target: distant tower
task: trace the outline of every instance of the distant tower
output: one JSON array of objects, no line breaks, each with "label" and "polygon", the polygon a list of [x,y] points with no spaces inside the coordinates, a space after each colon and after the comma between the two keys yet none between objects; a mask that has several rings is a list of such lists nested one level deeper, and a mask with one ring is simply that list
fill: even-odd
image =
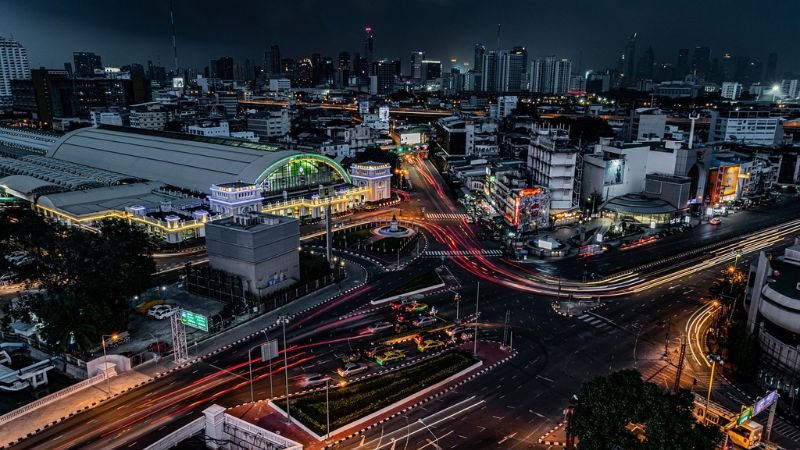
[{"label": "distant tower", "polygon": [[371,66],[374,61],[374,41],[373,30],[371,26],[366,26],[364,30],[365,31],[364,42],[364,57],[368,66],[368,74],[371,69]]},{"label": "distant tower", "polygon": [[497,27],[496,45],[496,49],[498,52],[501,48],[501,30],[502,24],[499,24],[498,22]]},{"label": "distant tower", "polygon": [[174,15],[173,0],[170,0],[170,18],[172,30],[172,40],[174,55],[174,73],[177,77],[179,68],[176,38],[175,23],[174,19]]}]

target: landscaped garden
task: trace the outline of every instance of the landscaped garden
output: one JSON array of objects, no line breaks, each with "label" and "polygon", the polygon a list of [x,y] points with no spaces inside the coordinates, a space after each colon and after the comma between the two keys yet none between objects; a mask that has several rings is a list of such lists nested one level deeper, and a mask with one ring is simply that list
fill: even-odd
[{"label": "landscaped garden", "polygon": [[[433,385],[463,370],[476,362],[472,355],[458,351],[451,351],[411,367],[341,387],[335,384],[329,389],[330,430],[335,430],[350,423],[408,397],[425,388]],[[291,410],[292,416],[318,435],[323,436],[327,433],[326,422],[326,392],[323,390],[292,399]]]}]

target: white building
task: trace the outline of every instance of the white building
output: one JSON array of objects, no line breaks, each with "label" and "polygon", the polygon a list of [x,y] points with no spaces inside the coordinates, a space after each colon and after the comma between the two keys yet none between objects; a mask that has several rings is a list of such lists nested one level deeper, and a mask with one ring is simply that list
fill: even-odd
[{"label": "white building", "polygon": [[800,97],[800,90],[798,84],[799,84],[797,79],[787,79],[781,81],[781,91],[786,98],[791,99],[795,99]]},{"label": "white building", "polygon": [[780,117],[772,116],[769,111],[746,111],[731,110],[727,111],[712,111],[709,135],[709,142],[734,142],[753,145],[774,146],[782,142],[783,136],[783,128]]},{"label": "white building", "polygon": [[289,111],[286,107],[279,110],[264,111],[247,117],[247,127],[248,131],[252,131],[262,140],[273,138],[279,138],[289,134],[291,127],[291,123],[289,115]]},{"label": "white building", "polygon": [[733,100],[737,100],[741,96],[743,89],[742,84],[737,82],[723,82],[721,89],[721,97]]},{"label": "white building", "polygon": [[286,78],[279,78],[277,79],[270,79],[269,82],[268,89],[271,91],[283,91],[291,89],[291,81]]},{"label": "white building", "polygon": [[12,96],[11,87],[11,80],[20,79],[30,79],[31,74],[27,51],[19,42],[11,38],[5,38],[0,35],[0,106],[5,105],[10,105]]},{"label": "white building", "polygon": [[210,137],[230,137],[229,124],[227,121],[220,121],[216,123],[210,121],[206,121],[187,126],[186,131],[189,134]]},{"label": "white building", "polygon": [[569,138],[569,129],[563,128],[543,127],[535,126],[531,132],[531,138],[528,151],[527,167],[532,176],[532,184],[548,188],[550,193],[550,207],[551,213],[569,210],[577,205],[577,200],[575,184],[578,149],[570,145]]},{"label": "white building", "polygon": [[658,139],[663,139],[666,125],[666,115],[662,113],[660,109],[656,108],[638,108],[631,111],[627,125],[626,142],[640,142]]},{"label": "white building", "polygon": [[369,186],[369,192],[365,200],[368,202],[373,202],[391,198],[391,182],[392,174],[390,165],[385,163],[369,162],[351,164],[349,171],[354,186]]},{"label": "white building", "polygon": [[501,96],[497,98],[497,103],[489,105],[489,116],[494,119],[502,120],[506,117],[511,115],[512,111],[516,108],[518,101],[518,96]]},{"label": "white building", "polygon": [[121,114],[117,111],[105,111],[91,110],[90,113],[90,119],[92,126],[107,125],[123,126],[123,120]]}]

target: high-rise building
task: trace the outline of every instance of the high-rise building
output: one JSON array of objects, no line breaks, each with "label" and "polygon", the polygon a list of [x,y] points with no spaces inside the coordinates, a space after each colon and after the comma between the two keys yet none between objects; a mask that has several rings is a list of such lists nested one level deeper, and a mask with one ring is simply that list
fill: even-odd
[{"label": "high-rise building", "polygon": [[478,72],[482,72],[484,56],[486,52],[485,45],[478,43],[474,47],[474,55],[473,70]]},{"label": "high-rise building", "polygon": [[0,106],[11,104],[12,97],[11,84],[11,80],[31,79],[31,74],[27,51],[19,42],[11,38],[5,38],[0,35]]},{"label": "high-rise building", "polygon": [[625,84],[630,85],[633,83],[636,73],[635,71],[636,45],[638,37],[638,33],[635,33],[627,37],[625,48],[623,55],[624,59],[624,64],[621,69],[624,77],[623,80]]},{"label": "high-rise building", "polygon": [[537,93],[556,94],[568,92],[570,84],[572,69],[572,62],[568,59],[559,59],[554,56],[547,56],[549,57],[538,58],[532,61],[528,72],[529,78],[529,91]]},{"label": "high-rise building", "polygon": [[269,50],[265,52],[265,59],[264,64],[265,70],[268,76],[280,75],[282,71],[280,49],[278,45],[272,45]]},{"label": "high-rise building", "polygon": [[411,77],[415,80],[422,80],[422,63],[425,58],[425,51],[411,51]]},{"label": "high-rise building", "polygon": [[430,80],[441,78],[442,74],[442,66],[441,61],[435,60],[422,60],[421,63],[421,76],[420,81],[424,83]]},{"label": "high-rise building", "polygon": [[785,79],[781,81],[781,91],[784,96],[790,99],[794,99],[799,97],[800,93],[799,84],[797,79]]},{"label": "high-rise building", "polygon": [[346,51],[339,52],[338,67],[343,70],[349,71],[352,69],[351,62],[351,57],[350,53]]},{"label": "high-rise building", "polygon": [[508,73],[508,51],[490,51],[485,53],[482,65],[482,76],[481,85],[482,91],[497,92],[502,92],[507,83]]},{"label": "high-rise building", "polygon": [[377,62],[373,63],[371,71],[374,74],[370,76],[371,84],[370,89],[372,94],[389,94],[393,92],[395,75],[395,61],[382,60]]},{"label": "high-rise building", "polygon": [[652,80],[654,76],[655,56],[652,47],[648,47],[645,51],[642,56],[637,63],[637,67],[636,80]]},{"label": "high-rise building", "polygon": [[741,84],[736,82],[723,82],[721,88],[721,97],[729,99],[734,100],[738,99],[741,95],[743,89]]},{"label": "high-rise building", "polygon": [[74,76],[77,78],[89,78],[94,76],[95,70],[99,70],[103,68],[100,55],[90,52],[73,52],[74,72]]},{"label": "high-rise building", "polygon": [[699,77],[707,77],[710,73],[710,48],[706,46],[698,46],[693,50],[691,69],[695,71]]},{"label": "high-rise building", "polygon": [[766,81],[771,83],[777,81],[777,72],[778,54],[775,52],[769,52],[767,59],[766,70],[764,76]]},{"label": "high-rise building", "polygon": [[372,27],[368,26],[364,28],[364,41],[363,45],[364,49],[364,57],[366,61],[368,69],[372,66],[374,55],[374,40],[373,31]]},{"label": "high-rise building", "polygon": [[719,66],[719,75],[721,80],[728,80],[733,78],[734,74],[734,63],[732,55],[729,53],[724,53],[720,59]]},{"label": "high-rise building", "polygon": [[503,90],[505,92],[515,92],[520,91],[523,87],[523,85],[527,86],[527,80],[524,80],[524,73],[526,72],[528,61],[528,57],[527,50],[523,47],[516,46],[508,54],[508,81]]},{"label": "high-rise building", "polygon": [[215,60],[209,60],[209,77],[214,78],[218,78],[224,80],[234,80],[234,62],[232,57],[222,57]]},{"label": "high-rise building", "polygon": [[689,48],[682,48],[678,50],[677,63],[676,61],[675,72],[676,78],[682,79],[688,74],[689,70]]}]

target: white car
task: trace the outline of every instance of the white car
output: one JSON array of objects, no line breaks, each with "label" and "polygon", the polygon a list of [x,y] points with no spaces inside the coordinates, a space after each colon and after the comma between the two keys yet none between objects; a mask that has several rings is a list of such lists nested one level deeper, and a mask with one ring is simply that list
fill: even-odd
[{"label": "white car", "polygon": [[338,369],[337,372],[341,377],[345,378],[359,374],[368,370],[369,366],[363,363],[348,363],[343,367]]},{"label": "white car", "polygon": [[171,305],[162,304],[160,305],[156,305],[147,310],[147,315],[156,319],[161,320],[170,317],[176,313],[179,309]]},{"label": "white car", "polygon": [[332,379],[330,377],[325,375],[317,374],[306,374],[299,377],[300,378],[297,384],[304,387],[313,387],[323,385]]},{"label": "white car", "polygon": [[392,323],[386,322],[377,322],[370,325],[369,325],[368,329],[370,333],[377,333],[384,330],[393,329],[394,325]]},{"label": "white car", "polygon": [[436,323],[436,318],[428,316],[423,316],[425,317],[420,317],[416,319],[412,322],[415,327],[421,328],[433,325]]}]

